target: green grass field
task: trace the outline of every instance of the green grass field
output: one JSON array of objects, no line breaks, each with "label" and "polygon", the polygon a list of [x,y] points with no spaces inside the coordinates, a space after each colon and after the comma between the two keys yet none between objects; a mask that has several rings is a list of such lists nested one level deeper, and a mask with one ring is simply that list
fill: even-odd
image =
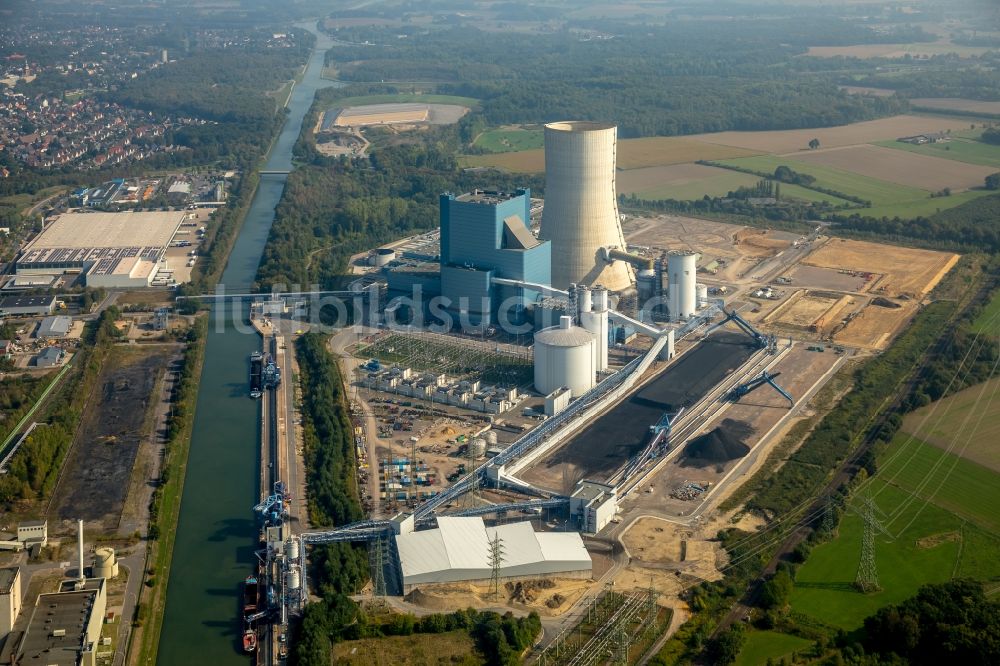
[{"label": "green grass field", "polygon": [[[637,196],[642,199],[651,200],[672,199],[680,201],[701,199],[706,195],[713,197],[724,197],[730,192],[742,187],[753,186],[762,179],[757,176],[733,171],[683,184],[661,186],[638,192]],[[826,201],[838,206],[852,203],[843,199],[795,185],[780,183],[782,199],[797,199],[809,202]]]},{"label": "green grass field", "polygon": [[485,132],[479,135],[473,145],[477,147],[492,153],[512,152],[544,148],[544,130],[508,129],[498,129]]},{"label": "green grass field", "polygon": [[778,167],[784,165],[798,172],[814,176],[816,186],[854,196],[872,202],[873,206],[893,205],[928,198],[930,193],[924,190],[870,178],[854,173],[834,168],[810,164],[776,156],[758,156],[719,161],[719,163],[770,174]]},{"label": "green grass field", "polygon": [[975,140],[957,137],[948,143],[937,143],[918,146],[892,140],[879,142],[876,145],[924,155],[939,157],[972,164],[1000,167],[1000,147]]},{"label": "green grass field", "polygon": [[877,205],[870,208],[858,209],[858,212],[864,216],[878,218],[886,217],[890,218],[899,217],[903,219],[912,219],[918,217],[928,217],[938,212],[956,207],[968,202],[994,193],[986,190],[976,190],[963,192],[946,197],[931,197],[925,193],[923,198],[884,205]]},{"label": "green grass field", "polygon": [[777,661],[797,651],[807,649],[812,645],[812,641],[799,637],[772,631],[752,631],[747,634],[747,639],[736,661],[734,666],[759,666],[765,664],[768,659]]},{"label": "green grass field", "polygon": [[982,311],[972,325],[972,330],[976,333],[984,332],[994,335],[1000,334],[1000,291],[998,291]]},{"label": "green grass field", "polygon": [[[864,596],[853,587],[860,555],[862,521],[854,511],[843,516],[836,539],[818,546],[799,570],[791,599],[792,608],[832,625],[849,630],[859,627],[866,617],[885,605],[899,602],[913,595],[921,585],[963,575],[991,581],[1000,575],[1000,519],[995,509],[1000,501],[1000,475],[924,443],[900,434],[878,458],[884,465],[868,487],[882,513],[880,520],[890,536],[877,536],[876,559],[882,590]],[[889,459],[898,450],[901,454]]]},{"label": "green grass field", "polygon": [[431,104],[450,104],[464,106],[471,108],[478,108],[479,100],[475,98],[457,96],[433,94],[424,94],[400,93],[398,94],[386,94],[349,97],[337,100],[333,108],[341,108],[377,104],[394,103],[417,102]]}]

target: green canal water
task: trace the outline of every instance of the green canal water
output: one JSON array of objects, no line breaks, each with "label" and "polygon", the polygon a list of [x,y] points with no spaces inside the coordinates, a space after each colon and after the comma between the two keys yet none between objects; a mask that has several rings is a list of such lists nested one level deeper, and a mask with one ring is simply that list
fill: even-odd
[{"label": "green canal water", "polygon": [[[208,338],[169,581],[166,607],[158,650],[158,665],[167,666],[246,664],[249,660],[241,651],[242,624],[240,602],[240,582],[253,570],[257,529],[251,507],[258,502],[260,453],[260,403],[248,397],[249,354],[261,346],[258,336],[233,323],[233,318],[242,318],[244,313],[213,313]],[[221,280],[230,290],[252,284],[285,182],[285,175],[265,175],[261,181]],[[329,41],[320,34],[302,82],[295,86],[286,123],[269,157],[265,170],[290,170],[292,149],[317,89],[335,84],[320,77]]]}]

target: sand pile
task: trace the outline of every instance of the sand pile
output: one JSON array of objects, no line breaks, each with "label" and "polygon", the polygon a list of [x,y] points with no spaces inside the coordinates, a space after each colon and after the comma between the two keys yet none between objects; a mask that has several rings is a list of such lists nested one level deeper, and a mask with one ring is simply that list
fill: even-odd
[{"label": "sand pile", "polygon": [[726,418],[720,425],[711,431],[692,440],[685,448],[685,464],[699,466],[725,462],[743,457],[748,454],[750,449],[743,441],[750,433],[750,429],[746,424]]}]

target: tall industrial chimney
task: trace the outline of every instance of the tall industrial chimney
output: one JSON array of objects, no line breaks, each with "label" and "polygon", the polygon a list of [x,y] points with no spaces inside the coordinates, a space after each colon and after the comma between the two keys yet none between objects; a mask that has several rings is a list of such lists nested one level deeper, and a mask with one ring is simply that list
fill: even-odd
[{"label": "tall industrial chimney", "polygon": [[83,527],[83,519],[78,520],[78,574],[76,586],[77,589],[82,589],[86,583],[86,577],[84,573],[84,550]]},{"label": "tall industrial chimney", "polygon": [[608,262],[599,255],[602,248],[616,247],[624,250],[626,246],[621,228],[616,199],[615,176],[617,127],[612,124],[577,121],[549,123],[544,129],[546,176],[545,200],[539,237],[552,242],[552,287],[566,289],[570,283],[581,283],[593,286],[601,285],[612,291],[623,290],[631,286],[631,267],[623,261]]}]

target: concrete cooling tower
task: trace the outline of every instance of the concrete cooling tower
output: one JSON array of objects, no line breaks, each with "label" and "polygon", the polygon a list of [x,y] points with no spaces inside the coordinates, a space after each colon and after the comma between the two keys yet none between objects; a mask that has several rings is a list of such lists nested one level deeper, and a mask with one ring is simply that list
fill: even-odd
[{"label": "concrete cooling tower", "polygon": [[615,179],[617,128],[614,124],[575,121],[546,124],[544,132],[546,177],[545,199],[540,232],[540,239],[551,241],[552,253],[551,280],[554,287],[565,289],[572,283],[603,286],[612,291],[622,291],[631,285],[631,267],[623,261],[609,262],[601,258],[601,248],[614,247],[625,249],[616,200]]}]

